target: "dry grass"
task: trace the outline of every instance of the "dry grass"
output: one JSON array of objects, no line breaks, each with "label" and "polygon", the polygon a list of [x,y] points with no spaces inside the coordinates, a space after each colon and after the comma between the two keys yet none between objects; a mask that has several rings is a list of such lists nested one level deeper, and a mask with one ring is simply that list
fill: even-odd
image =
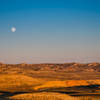
[{"label": "dry grass", "polygon": [[29,77],[24,75],[8,74],[9,75],[5,74],[7,75],[0,75],[0,91],[13,92],[18,92],[31,89],[33,87],[40,84],[40,80],[32,78],[33,77]]},{"label": "dry grass", "polygon": [[[86,91],[85,88],[81,88],[84,90],[79,89],[67,88],[66,87],[80,86],[95,85],[100,85],[100,80],[96,80],[97,79],[99,79],[100,73],[100,64],[95,63],[93,64],[77,64],[71,63],[73,64],[41,64],[37,65],[25,64],[13,65],[9,65],[1,64],[0,67],[0,91],[1,91],[0,95],[2,96],[4,90],[4,95],[6,94],[5,92],[15,92],[10,94],[15,96],[10,97],[10,99],[17,100],[93,100],[91,99],[81,99],[74,97],[69,96],[61,93],[62,92],[65,92],[76,91],[89,94],[86,88]],[[97,95],[98,94],[100,93],[100,89],[99,86],[97,90],[95,90]],[[33,93],[32,92],[32,91],[36,92],[40,92],[38,90],[44,91],[48,91],[50,92]],[[16,93],[22,93],[27,92],[31,92],[31,93],[19,94]],[[60,93],[55,93],[52,91],[60,92]],[[93,89],[91,88],[89,88],[89,91]],[[35,90],[37,90],[37,91],[33,91]],[[78,95],[80,94],[75,94]],[[95,100],[97,99],[92,99]],[[95,80],[93,80],[94,78]],[[3,98],[2,100],[4,100]],[[98,100],[100,100],[99,98]]]},{"label": "dry grass", "polygon": [[41,93],[33,93],[35,94],[30,93],[17,95],[10,97],[11,100],[100,100],[100,97],[96,96],[98,97],[93,96],[95,97],[91,96],[83,96],[75,97],[77,96],[73,97],[75,96],[71,96],[64,94],[59,93],[47,92],[43,92]]},{"label": "dry grass", "polygon": [[96,84],[100,85],[100,80],[75,80],[59,81],[48,81],[44,83],[41,79],[38,79],[23,75],[13,74],[6,74],[4,75],[0,75],[0,91],[13,92],[28,92],[30,90],[32,91],[41,89],[54,88],[68,87],[79,86],[96,85],[94,84],[98,85]]},{"label": "dry grass", "polygon": [[66,87],[66,81],[49,81],[39,86],[34,87],[34,90],[37,90],[45,88],[53,88],[62,87]]},{"label": "dry grass", "polygon": [[58,93],[48,92],[44,92],[42,93],[37,93],[31,94],[33,93],[23,94],[17,95],[10,97],[10,99],[15,100],[81,100],[70,96],[69,96],[65,94]]},{"label": "dry grass", "polygon": [[68,80],[66,81],[49,81],[39,86],[34,87],[34,90],[44,89],[47,88],[45,89],[49,88],[53,88],[66,87],[80,86],[96,85],[100,85],[100,80]]}]

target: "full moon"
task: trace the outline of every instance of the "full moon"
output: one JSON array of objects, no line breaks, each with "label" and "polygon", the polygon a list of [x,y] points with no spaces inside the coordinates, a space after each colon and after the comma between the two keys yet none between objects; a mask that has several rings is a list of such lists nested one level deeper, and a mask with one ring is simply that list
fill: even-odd
[{"label": "full moon", "polygon": [[15,32],[16,30],[15,26],[14,28],[13,26],[11,29],[12,32]]}]

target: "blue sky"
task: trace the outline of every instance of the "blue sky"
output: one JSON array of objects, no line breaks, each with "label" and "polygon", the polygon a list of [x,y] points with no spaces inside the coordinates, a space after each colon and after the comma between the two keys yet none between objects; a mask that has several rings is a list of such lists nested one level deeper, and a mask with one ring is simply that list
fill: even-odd
[{"label": "blue sky", "polygon": [[[100,0],[1,0],[0,3],[0,61],[7,63],[18,63],[22,62],[31,63],[39,63],[56,62],[60,63],[67,62],[93,62],[100,61],[100,8]],[[12,27],[16,27],[16,31],[12,33],[11,29]]]}]

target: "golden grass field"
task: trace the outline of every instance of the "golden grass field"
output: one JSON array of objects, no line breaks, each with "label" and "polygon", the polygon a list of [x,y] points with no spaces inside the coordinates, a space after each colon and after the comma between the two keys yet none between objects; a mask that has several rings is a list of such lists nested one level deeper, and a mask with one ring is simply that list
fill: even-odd
[{"label": "golden grass field", "polygon": [[68,87],[81,86],[95,85],[100,85],[100,80],[67,80],[65,81],[49,81],[41,85],[37,86],[34,87],[35,90],[41,89],[44,88],[42,89],[47,88],[55,88],[64,87]]},{"label": "golden grass field", "polygon": [[30,93],[17,95],[10,97],[11,99],[16,100],[66,100],[66,98],[69,100],[75,100],[75,99],[67,95],[59,93],[48,92],[45,92],[41,93]]},{"label": "golden grass field", "polygon": [[[60,88],[64,88],[78,86],[83,86],[94,85],[98,85],[96,84],[100,85],[100,80],[74,80],[58,81],[49,81],[45,82],[41,80],[43,79],[37,79],[27,76],[23,75],[11,74],[2,75],[4,74],[0,75],[0,88],[1,94],[0,94],[1,96],[3,92],[8,92],[8,95],[10,96],[6,97],[12,100],[67,100],[65,99],[70,100],[80,100],[80,98],[78,98],[72,97],[67,95],[69,94],[61,93],[60,94],[60,90],[62,92],[60,89]],[[78,95],[82,94],[80,95],[87,93],[85,92],[79,92],[81,93],[76,93],[77,95],[80,94]],[[100,90],[98,86],[99,92],[95,93],[95,94],[100,94]],[[66,92],[67,91],[68,93],[68,90],[65,89],[64,91]],[[43,92],[46,90],[47,90],[47,92]],[[59,89],[59,92],[56,90]],[[42,91],[39,90],[43,89],[42,90]],[[54,89],[54,91],[51,90]],[[76,90],[75,90],[73,91],[78,91]],[[89,94],[88,91],[87,94]]]},{"label": "golden grass field", "polygon": [[[100,81],[98,75],[99,77],[99,72],[90,72],[92,73],[84,72],[81,73],[75,72],[55,71],[48,70],[37,70],[36,67],[34,71],[32,68],[34,67],[27,69],[26,65],[21,65],[21,67],[15,66],[11,67],[9,64],[8,68],[6,65],[3,65],[0,69],[0,100],[100,100],[100,98],[98,98],[96,97],[95,99],[90,97],[81,97],[84,95],[96,95],[100,96]],[[72,97],[74,96],[82,96],[80,97]],[[93,76],[93,79],[89,77]],[[48,66],[45,68],[48,69]],[[85,79],[83,78],[80,77],[85,77]],[[91,66],[90,64],[89,66]],[[74,78],[75,77],[77,78]]]},{"label": "golden grass field", "polygon": [[26,91],[30,90],[33,90],[33,87],[41,84],[41,82],[40,84],[41,80],[37,79],[27,76],[23,75],[9,74],[7,75],[0,75],[0,91],[13,92],[18,92],[26,90],[24,91],[28,90]]}]

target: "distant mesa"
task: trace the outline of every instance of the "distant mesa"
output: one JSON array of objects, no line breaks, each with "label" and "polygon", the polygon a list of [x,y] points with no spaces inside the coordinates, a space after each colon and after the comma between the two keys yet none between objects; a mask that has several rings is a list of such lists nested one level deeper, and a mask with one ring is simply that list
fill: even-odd
[{"label": "distant mesa", "polygon": [[[8,64],[0,63],[0,67],[4,67],[1,69],[0,70],[1,73],[5,73],[5,71],[7,72],[8,71],[11,69],[11,70],[15,68],[16,68],[20,70],[24,70],[25,69],[35,71],[57,71],[72,72],[100,72],[100,63],[86,63],[88,64],[84,63],[68,63],[56,64],[58,63],[54,64],[53,63],[49,64],[51,63],[47,64],[29,64],[25,63],[15,64]],[[6,70],[2,70],[4,69],[8,69]],[[22,69],[19,68],[24,68]]]},{"label": "distant mesa", "polygon": [[0,65],[3,65],[2,61],[1,63],[0,61]]}]

